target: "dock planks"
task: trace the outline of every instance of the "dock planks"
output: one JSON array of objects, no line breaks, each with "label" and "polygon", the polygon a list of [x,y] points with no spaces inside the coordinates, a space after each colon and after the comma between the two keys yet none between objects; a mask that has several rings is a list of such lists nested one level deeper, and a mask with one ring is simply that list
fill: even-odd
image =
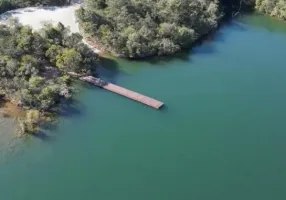
[{"label": "dock planks", "polygon": [[130,90],[120,86],[101,80],[101,79],[90,76],[85,76],[87,77],[81,77],[80,79],[84,81],[88,82],[92,84],[100,87],[117,94],[124,96],[128,98],[146,105],[156,109],[160,109],[164,104],[164,103],[152,98],[141,94]]}]

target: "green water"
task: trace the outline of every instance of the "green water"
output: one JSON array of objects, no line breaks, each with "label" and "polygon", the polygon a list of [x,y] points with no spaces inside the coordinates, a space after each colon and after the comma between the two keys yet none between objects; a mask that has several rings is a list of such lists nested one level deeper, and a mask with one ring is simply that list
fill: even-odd
[{"label": "green water", "polygon": [[286,126],[285,122],[286,116],[286,24],[261,16],[247,16],[222,27],[216,35],[189,53],[183,53],[173,58],[159,60],[155,59],[143,62],[135,62],[120,60],[103,62],[111,68],[100,70],[100,74],[108,80],[163,101],[167,106],[162,111],[157,111],[100,89],[89,87],[82,90],[74,107],[62,117],[58,128],[47,133],[46,137],[29,139],[24,140],[13,152],[0,159],[0,199],[11,200],[76,200],[80,199],[89,200],[240,200],[286,200]]}]

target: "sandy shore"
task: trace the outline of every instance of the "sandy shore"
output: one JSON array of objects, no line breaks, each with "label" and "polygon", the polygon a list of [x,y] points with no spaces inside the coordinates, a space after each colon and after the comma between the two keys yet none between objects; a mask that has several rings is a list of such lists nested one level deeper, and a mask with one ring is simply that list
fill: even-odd
[{"label": "sandy shore", "polygon": [[[79,0],[74,0],[74,3],[72,5],[63,7],[32,7],[20,9],[9,11],[1,15],[0,16],[0,24],[6,24],[10,18],[16,18],[24,25],[28,25],[32,27],[33,29],[37,30],[43,27],[44,22],[49,22],[55,25],[56,24],[60,22],[65,26],[70,28],[71,33],[78,33],[79,31],[78,25],[76,21],[75,12],[81,5],[81,1]],[[95,53],[100,53],[100,51],[99,50],[88,45],[88,46],[92,48]],[[82,42],[86,43],[85,41]]]},{"label": "sandy shore", "polygon": [[13,17],[18,19],[21,24],[25,25],[29,25],[34,29],[36,30],[42,28],[44,22],[51,22],[52,24],[56,24],[60,22],[66,26],[70,27],[71,32],[79,32],[76,22],[75,15],[75,10],[79,8],[80,4],[78,4],[66,7],[33,7],[9,11],[5,13],[0,16],[0,22],[3,23],[7,23],[7,21]]}]

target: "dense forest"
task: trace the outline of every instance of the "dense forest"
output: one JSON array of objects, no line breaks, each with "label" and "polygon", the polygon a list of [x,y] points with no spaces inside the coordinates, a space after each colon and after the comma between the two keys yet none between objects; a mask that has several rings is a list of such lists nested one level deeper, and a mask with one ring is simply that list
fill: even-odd
[{"label": "dense forest", "polygon": [[136,58],[157,55],[167,55],[172,54],[184,48],[188,48],[199,38],[218,26],[218,22],[222,14],[219,8],[219,2],[215,0],[139,0],[85,0],[86,6],[78,10],[77,13],[81,29],[90,37],[95,38],[96,42],[107,51],[117,56]]},{"label": "dense forest", "polygon": [[[195,41],[217,27],[222,16],[232,17],[242,11],[255,9],[276,17],[286,20],[286,0],[183,0],[89,0],[85,0],[85,6],[77,11],[77,16],[81,29],[87,37],[93,38],[100,47],[103,50],[117,56],[135,58],[157,55],[167,55],[172,54],[185,48],[190,48]],[[63,5],[69,3],[71,0],[0,0],[0,13],[13,9],[21,7],[45,5]]]},{"label": "dense forest", "polygon": [[77,16],[80,26],[86,37],[93,38],[102,49],[116,56],[135,58],[145,57],[155,55],[167,55],[172,54],[184,48],[190,48],[196,40],[218,26],[222,16],[233,17],[243,11],[249,11],[255,9],[286,20],[286,0],[202,0],[108,0],[85,0],[85,6],[77,11]]},{"label": "dense forest", "polygon": [[[55,111],[54,109],[61,99],[69,98],[71,94],[71,87],[69,83],[70,79],[66,72],[74,71],[74,72],[91,74],[95,60],[97,56],[85,45],[81,43],[82,37],[78,34],[69,34],[69,30],[59,23],[56,27],[46,24],[44,28],[37,32],[33,32],[29,26],[23,26],[12,20],[8,26],[4,25],[0,25],[0,89],[1,97],[14,101],[20,106],[33,111],[28,113],[27,117],[38,116],[47,112]],[[22,123],[23,131],[33,131],[35,127],[33,122],[25,121]]]},{"label": "dense forest", "polygon": [[17,8],[21,8],[33,6],[50,6],[63,5],[69,1],[66,0],[0,0],[0,14],[9,10],[15,9]]}]

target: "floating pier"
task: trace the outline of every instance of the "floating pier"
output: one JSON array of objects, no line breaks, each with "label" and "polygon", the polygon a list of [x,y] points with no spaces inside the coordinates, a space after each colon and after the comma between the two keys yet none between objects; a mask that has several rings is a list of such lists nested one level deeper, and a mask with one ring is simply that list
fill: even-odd
[{"label": "floating pier", "polygon": [[160,109],[164,104],[164,103],[157,100],[149,97],[130,90],[108,82],[106,82],[98,78],[96,78],[92,76],[86,76],[84,77],[80,77],[80,80],[90,83],[97,86],[105,89],[112,92],[126,97],[156,109]]}]

